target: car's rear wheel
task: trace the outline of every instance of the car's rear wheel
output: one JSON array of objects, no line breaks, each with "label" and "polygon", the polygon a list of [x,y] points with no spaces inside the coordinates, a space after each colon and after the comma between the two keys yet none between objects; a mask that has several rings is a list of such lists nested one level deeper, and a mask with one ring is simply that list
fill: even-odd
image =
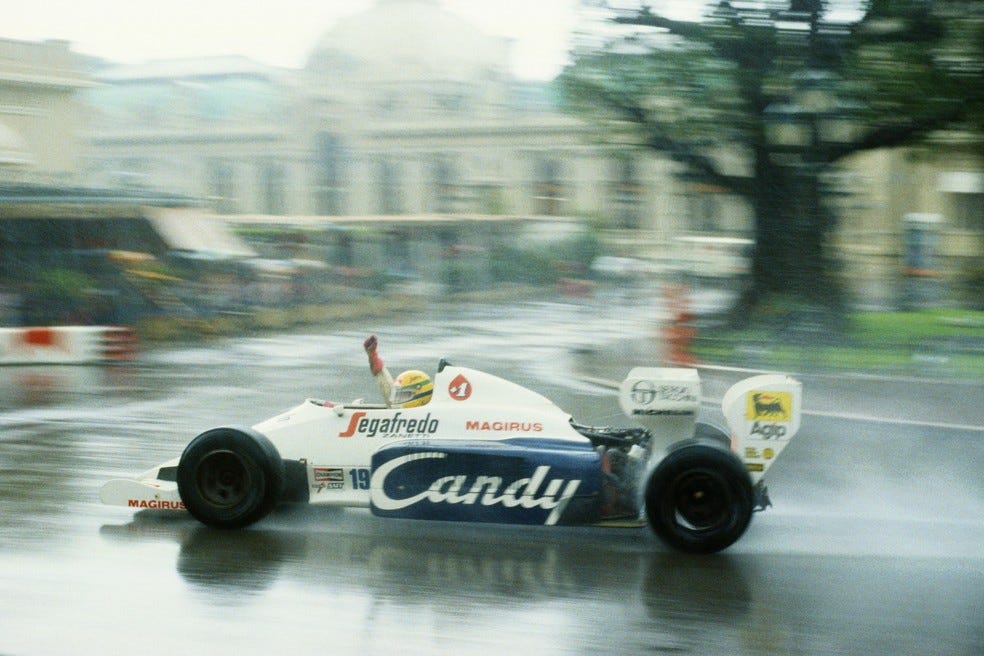
[{"label": "car's rear wheel", "polygon": [[750,524],[753,508],[753,490],[750,478],[742,462],[731,452],[716,446],[693,442],[675,449],[658,465],[650,477],[646,489],[646,511],[652,529],[666,543],[676,549],[692,553],[712,553],[726,548],[740,538]]},{"label": "car's rear wheel", "polygon": [[252,431],[226,428],[219,428],[202,433],[187,446],[180,459],[177,472],[178,489],[182,500],[189,512],[204,524],[220,528],[238,528],[254,523],[269,513],[283,497],[285,474],[284,465],[275,447],[263,436]]}]

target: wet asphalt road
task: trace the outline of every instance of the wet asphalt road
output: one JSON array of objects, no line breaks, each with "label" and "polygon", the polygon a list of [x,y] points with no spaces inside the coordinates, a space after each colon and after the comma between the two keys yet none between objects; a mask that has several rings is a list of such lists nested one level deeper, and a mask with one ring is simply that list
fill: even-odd
[{"label": "wet asphalt road", "polygon": [[[451,320],[426,319],[398,328],[369,323],[324,335],[283,335],[147,353],[135,367],[0,368],[0,655],[59,654],[185,653],[486,654],[499,650],[519,654],[982,654],[984,635],[984,435],[973,416],[966,421],[897,422],[906,399],[882,398],[850,416],[822,411],[837,406],[837,388],[805,387],[808,416],[768,478],[775,507],[757,515],[743,539],[722,555],[694,558],[669,552],[645,529],[521,528],[381,520],[360,509],[284,508],[248,531],[224,532],[206,529],[185,516],[142,514],[98,504],[98,488],[108,478],[132,475],[178,454],[192,436],[217,424],[252,424],[309,397],[347,399],[376,394],[360,347],[368,331],[380,334],[380,351],[392,371],[413,367],[433,371],[439,358],[490,371],[539,390],[587,424],[625,424],[613,394],[578,380],[578,352],[654,331],[649,309],[617,308],[595,301],[596,307],[538,303],[513,308],[459,307]],[[612,379],[627,372],[612,360]],[[643,365],[649,353],[633,352]]]}]

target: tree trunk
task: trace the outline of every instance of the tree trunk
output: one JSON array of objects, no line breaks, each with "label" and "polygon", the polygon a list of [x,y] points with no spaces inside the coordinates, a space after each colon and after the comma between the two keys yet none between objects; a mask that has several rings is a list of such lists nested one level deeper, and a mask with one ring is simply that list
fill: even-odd
[{"label": "tree trunk", "polygon": [[840,329],[843,320],[844,294],[828,244],[835,222],[832,214],[823,201],[819,167],[785,166],[774,163],[766,153],[756,159],[755,176],[749,199],[755,215],[754,243],[751,266],[751,283],[732,311],[732,324],[736,326],[758,325],[782,330],[799,323],[823,324],[824,329]]}]

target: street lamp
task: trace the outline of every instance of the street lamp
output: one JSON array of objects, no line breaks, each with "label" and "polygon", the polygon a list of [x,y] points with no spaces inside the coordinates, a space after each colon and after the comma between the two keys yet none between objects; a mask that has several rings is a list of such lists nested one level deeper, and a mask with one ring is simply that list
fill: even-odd
[{"label": "street lamp", "polygon": [[860,104],[841,99],[837,92],[838,78],[830,72],[814,69],[805,69],[793,74],[793,91],[790,101],[771,104],[765,108],[766,137],[774,152],[793,156],[793,162],[798,159],[800,163],[818,165],[822,163],[824,154],[829,148],[853,143],[857,139],[859,126],[857,116],[860,110]]}]

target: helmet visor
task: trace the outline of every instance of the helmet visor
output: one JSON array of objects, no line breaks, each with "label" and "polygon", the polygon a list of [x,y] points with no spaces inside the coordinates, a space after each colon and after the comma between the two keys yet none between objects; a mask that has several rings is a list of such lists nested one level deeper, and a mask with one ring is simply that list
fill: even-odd
[{"label": "helmet visor", "polygon": [[394,405],[401,405],[414,399],[416,390],[410,387],[394,387],[391,396],[391,403]]}]

